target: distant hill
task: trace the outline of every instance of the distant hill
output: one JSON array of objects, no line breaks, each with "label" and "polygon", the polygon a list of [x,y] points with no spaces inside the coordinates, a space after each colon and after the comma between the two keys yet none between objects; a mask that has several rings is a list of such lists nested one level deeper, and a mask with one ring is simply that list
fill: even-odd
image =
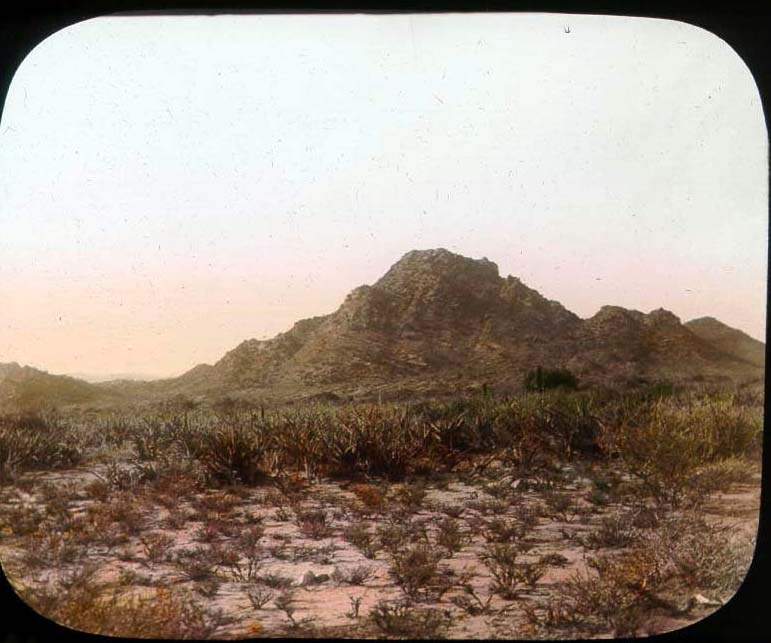
[{"label": "distant hill", "polygon": [[76,405],[100,401],[113,401],[119,398],[117,392],[104,390],[84,381],[64,375],[55,375],[27,366],[21,366],[16,362],[0,364],[0,408],[9,408],[17,410],[31,410],[54,406]]},{"label": "distant hill", "polygon": [[156,375],[133,373],[118,373],[98,374],[82,373],[72,372],[64,375],[91,383],[97,383],[117,381],[152,381],[162,378]]},{"label": "distant hill", "polygon": [[179,377],[153,382],[100,385],[144,396],[215,396],[227,394],[276,401],[331,397],[402,396],[448,394],[487,384],[508,390],[520,388],[524,374],[535,366],[569,368],[585,383],[623,384],[664,379],[675,381],[748,382],[762,379],[764,345],[721,323],[698,320],[684,324],[671,312],[661,309],[647,313],[606,305],[590,319],[581,319],[557,302],[547,299],[514,276],[500,277],[496,264],[486,259],[472,259],[441,249],[408,252],[375,283],[354,289],[335,313],[298,321],[291,329],[268,340],[247,339],[212,365],[200,365]]}]

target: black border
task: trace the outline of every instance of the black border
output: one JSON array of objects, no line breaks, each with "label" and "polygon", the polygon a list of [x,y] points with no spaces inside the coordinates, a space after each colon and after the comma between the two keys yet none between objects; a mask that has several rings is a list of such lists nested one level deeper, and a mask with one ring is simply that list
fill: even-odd
[{"label": "black border", "polygon": [[[765,9],[723,3],[715,7],[690,7],[684,2],[646,3],[625,0],[614,2],[534,2],[424,2],[346,1],[329,4],[322,2],[212,2],[167,0],[122,2],[102,0],[94,3],[32,1],[16,7],[0,9],[0,104],[4,105],[9,85],[16,70],[28,53],[45,38],[63,28],[89,18],[115,13],[153,14],[283,13],[323,12],[327,13],[488,12],[504,11],[618,15],[679,20],[708,30],[728,43],[743,60],[751,72],[759,89],[768,131],[768,114],[771,62],[768,43],[771,5]],[[744,583],[730,602],[712,615],[684,629],[643,639],[652,643],[687,642],[763,642],[771,640],[771,604],[768,597],[771,584],[771,530],[769,526],[769,478],[771,474],[771,441],[766,430],[764,437],[760,525],[754,559]],[[62,627],[38,615],[17,596],[4,575],[0,573],[0,643],[36,643],[40,641],[105,641],[128,640],[85,634]],[[765,380],[766,402],[764,413],[765,427],[769,422],[768,394],[770,373],[766,370]],[[768,321],[766,335],[766,363],[770,361]],[[767,303],[769,298],[768,275],[767,276]]]}]

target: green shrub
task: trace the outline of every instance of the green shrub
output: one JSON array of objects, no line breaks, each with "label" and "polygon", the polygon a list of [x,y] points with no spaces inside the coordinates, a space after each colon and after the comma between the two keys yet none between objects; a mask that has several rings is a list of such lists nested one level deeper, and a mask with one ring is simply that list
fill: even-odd
[{"label": "green shrub", "polygon": [[262,429],[238,424],[229,424],[224,426],[218,426],[208,430],[198,430],[185,436],[185,440],[192,455],[200,461],[212,480],[228,484],[253,484],[264,481],[269,475],[268,457],[273,448],[271,442]]},{"label": "green shrub", "polygon": [[535,369],[527,372],[524,379],[524,385],[526,390],[531,391],[540,391],[559,388],[574,389],[578,389],[578,381],[575,375],[567,369],[545,369],[540,366]]}]

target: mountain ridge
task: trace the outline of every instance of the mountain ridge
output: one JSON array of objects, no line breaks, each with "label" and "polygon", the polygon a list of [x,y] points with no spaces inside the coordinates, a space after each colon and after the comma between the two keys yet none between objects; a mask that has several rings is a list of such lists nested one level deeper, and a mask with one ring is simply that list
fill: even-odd
[{"label": "mountain ridge", "polygon": [[373,284],[353,288],[335,312],[295,322],[292,328],[268,340],[245,340],[212,365],[200,365],[179,377],[171,387],[181,392],[210,394],[215,389],[286,399],[324,394],[355,396],[402,389],[423,395],[476,385],[483,381],[509,388],[518,388],[525,371],[536,366],[571,368],[586,382],[604,383],[621,377],[626,380],[651,379],[742,381],[760,378],[764,367],[764,344],[758,342],[742,355],[734,355],[724,341],[718,348],[671,312],[661,308],[645,313],[616,306],[604,306],[590,318],[582,319],[556,301],[547,299],[514,276],[501,277],[497,265],[486,258],[471,259],[440,248],[409,251]]}]

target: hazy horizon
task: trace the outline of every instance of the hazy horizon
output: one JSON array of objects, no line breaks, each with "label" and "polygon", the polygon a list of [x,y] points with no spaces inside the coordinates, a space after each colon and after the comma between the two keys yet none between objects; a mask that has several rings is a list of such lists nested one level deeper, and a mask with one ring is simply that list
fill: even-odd
[{"label": "hazy horizon", "polygon": [[300,319],[333,312],[353,287],[374,282],[408,250],[441,247],[474,258],[484,257],[585,319],[607,304],[645,311],[663,306],[685,320],[710,315],[764,342],[766,321],[767,135],[757,88],[746,66],[724,42],[700,28],[665,20],[548,14],[441,15],[328,15],[98,18],[74,25],[45,39],[22,63],[11,84],[0,122],[0,320],[0,362],[15,361],[56,373],[177,375],[200,363],[213,363],[245,339],[273,337]]}]

